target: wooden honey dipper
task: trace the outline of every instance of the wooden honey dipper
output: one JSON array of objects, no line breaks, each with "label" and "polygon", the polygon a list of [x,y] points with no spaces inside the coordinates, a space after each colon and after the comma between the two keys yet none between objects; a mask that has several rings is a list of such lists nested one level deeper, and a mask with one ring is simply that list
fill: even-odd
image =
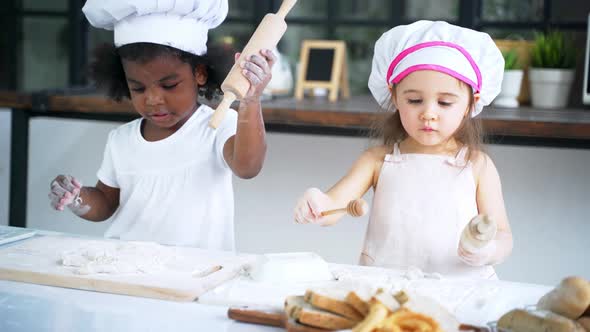
[{"label": "wooden honey dipper", "polygon": [[365,215],[368,209],[367,202],[362,199],[356,199],[349,202],[346,207],[330,210],[328,210],[321,212],[321,216],[325,216],[333,214],[345,212],[349,215],[355,217],[359,217]]}]

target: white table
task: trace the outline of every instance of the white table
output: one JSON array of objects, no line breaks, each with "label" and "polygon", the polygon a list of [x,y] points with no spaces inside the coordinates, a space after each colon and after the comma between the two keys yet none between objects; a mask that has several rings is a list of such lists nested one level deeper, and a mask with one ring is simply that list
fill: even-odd
[{"label": "white table", "polygon": [[[263,331],[285,331],[281,329],[238,323],[227,318],[227,307],[232,304],[257,304],[264,305],[281,304],[285,296],[305,290],[306,285],[265,285],[242,279],[237,279],[219,287],[203,296],[198,302],[184,303],[47,286],[7,281],[0,281],[0,331],[6,332],[21,331],[165,331],[174,329],[176,331],[230,331],[234,332]],[[512,308],[534,303],[551,288],[546,286],[498,281],[491,282],[480,281],[478,285],[466,281],[464,290],[457,291],[460,299],[452,305],[456,315],[463,323],[480,324],[495,319]],[[424,292],[446,286],[449,292],[459,289],[462,282],[439,280],[413,280],[407,282],[407,286]]]},{"label": "white table", "polygon": [[[356,283],[360,278],[366,283],[392,291],[404,289],[417,292],[430,297],[443,305],[458,318],[461,323],[485,326],[487,322],[496,321],[501,315],[514,308],[527,306],[536,304],[539,298],[550,290],[552,286],[511,282],[507,281],[472,279],[443,279],[407,277],[404,271],[380,268],[338,264],[330,264],[330,268],[333,274],[345,284]],[[339,282],[320,282],[304,284],[267,284],[254,282],[247,278],[243,277],[228,282],[205,294],[199,299],[199,303],[219,305],[257,305],[281,308],[286,296],[297,294],[304,294],[305,290],[312,286],[327,287],[335,285]]]},{"label": "white table", "polygon": [[[234,305],[260,305],[281,308],[286,295],[301,295],[310,286],[333,286],[337,281],[297,284],[274,284],[254,282],[247,276],[242,276],[224,284],[201,296],[197,302],[176,302],[39,285],[0,280],[0,332],[23,331],[169,331],[229,331],[233,332],[266,331],[285,331],[281,329],[235,322],[227,318],[227,307]],[[373,285],[392,290],[403,288],[416,291],[432,297],[453,312],[462,323],[481,325],[493,320],[513,308],[533,304],[553,287],[540,285],[517,283],[505,281],[420,278],[410,277],[403,271],[389,269],[337,264],[330,264],[330,269],[341,282],[356,282],[360,279]]]},{"label": "white table", "polygon": [[109,331],[192,331],[215,331],[242,332],[261,331],[268,332],[285,331],[280,329],[235,322],[227,318],[227,307],[201,304],[195,302],[185,303],[70,289],[7,281],[0,281],[0,332],[84,331],[88,332]]}]

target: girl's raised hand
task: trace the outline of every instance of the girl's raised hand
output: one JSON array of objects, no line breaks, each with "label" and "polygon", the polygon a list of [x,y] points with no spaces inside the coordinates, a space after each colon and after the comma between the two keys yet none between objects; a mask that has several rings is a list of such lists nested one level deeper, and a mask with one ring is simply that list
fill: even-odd
[{"label": "girl's raised hand", "polygon": [[[271,50],[263,49],[258,54],[254,54],[244,59],[238,64],[242,69],[242,74],[247,78],[251,85],[248,91],[242,100],[243,101],[248,102],[253,101],[258,102],[265,88],[272,78],[272,66],[276,63],[277,57]],[[235,60],[237,61],[241,53],[235,53]]]},{"label": "girl's raised hand", "polygon": [[320,190],[316,188],[308,188],[303,195],[298,201],[294,213],[295,221],[302,224],[311,223],[324,224],[326,217],[321,216],[321,212],[331,209],[334,205],[331,198]]}]

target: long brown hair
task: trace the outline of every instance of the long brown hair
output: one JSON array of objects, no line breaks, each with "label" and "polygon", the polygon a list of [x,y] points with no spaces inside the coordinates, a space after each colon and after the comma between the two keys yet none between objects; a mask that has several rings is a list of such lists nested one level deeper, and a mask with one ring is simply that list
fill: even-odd
[{"label": "long brown hair", "polygon": [[[395,108],[393,101],[395,93],[395,86],[392,86],[391,90],[390,98],[387,109],[380,108],[381,112],[373,124],[371,132],[371,138],[382,144],[393,148],[394,144],[408,137],[408,135],[402,124],[400,114]],[[468,147],[467,160],[473,161],[475,159],[477,152],[483,151],[483,127],[480,117],[473,117],[468,113],[457,130],[453,135],[456,140]],[[468,107],[470,111],[473,107],[475,102],[473,94],[471,92]],[[461,84],[471,89],[468,85],[461,81],[457,81]]]}]

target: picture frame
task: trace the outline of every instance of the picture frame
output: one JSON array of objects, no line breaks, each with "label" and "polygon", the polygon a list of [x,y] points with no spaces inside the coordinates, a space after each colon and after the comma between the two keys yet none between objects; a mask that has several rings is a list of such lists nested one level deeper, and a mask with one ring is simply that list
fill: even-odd
[{"label": "picture frame", "polygon": [[303,40],[300,53],[300,65],[296,85],[295,98],[299,100],[303,99],[305,90],[317,88],[326,88],[329,92],[328,99],[332,102],[337,101],[340,91],[345,99],[350,97],[348,77],[348,71],[346,61],[346,45],[344,41],[338,40]]}]

